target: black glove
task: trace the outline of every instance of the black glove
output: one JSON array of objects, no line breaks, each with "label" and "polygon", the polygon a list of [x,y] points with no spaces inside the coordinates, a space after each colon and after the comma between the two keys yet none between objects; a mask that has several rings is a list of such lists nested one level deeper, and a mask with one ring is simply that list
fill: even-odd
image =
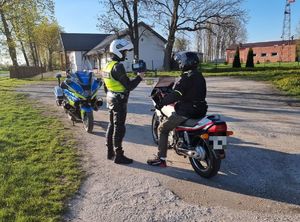
[{"label": "black glove", "polygon": [[162,109],[164,105],[163,105],[160,103],[155,105],[155,109],[160,110]]}]

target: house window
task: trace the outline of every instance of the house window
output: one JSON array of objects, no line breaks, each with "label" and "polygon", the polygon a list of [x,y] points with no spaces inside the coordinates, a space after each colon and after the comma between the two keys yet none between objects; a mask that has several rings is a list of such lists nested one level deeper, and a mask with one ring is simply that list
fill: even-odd
[{"label": "house window", "polygon": [[266,57],[267,55],[267,53],[261,53],[261,57]]},{"label": "house window", "polygon": [[253,53],[253,57],[257,56],[256,55],[256,53]]},{"label": "house window", "polygon": [[272,52],[271,56],[272,55],[273,56],[277,56],[279,54],[276,52]]}]

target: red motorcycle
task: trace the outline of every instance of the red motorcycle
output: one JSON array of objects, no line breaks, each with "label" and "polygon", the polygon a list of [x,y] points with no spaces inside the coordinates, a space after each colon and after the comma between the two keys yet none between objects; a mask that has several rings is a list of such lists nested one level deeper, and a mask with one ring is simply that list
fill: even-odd
[{"label": "red motorcycle", "polygon": [[[218,173],[221,164],[221,160],[225,158],[225,151],[227,144],[227,137],[234,134],[232,131],[227,131],[227,123],[221,119],[219,115],[209,115],[199,119],[189,119],[169,133],[168,147],[174,149],[177,154],[188,158],[194,170],[201,176],[207,178],[213,177]],[[165,78],[160,78],[158,82],[152,91],[151,96],[154,106],[159,103],[165,94],[171,91],[175,82],[175,78],[163,77]],[[169,117],[174,111],[174,104],[172,105],[164,106],[161,110],[155,109],[152,120],[152,133],[154,141],[158,144],[158,128],[159,124]]]}]

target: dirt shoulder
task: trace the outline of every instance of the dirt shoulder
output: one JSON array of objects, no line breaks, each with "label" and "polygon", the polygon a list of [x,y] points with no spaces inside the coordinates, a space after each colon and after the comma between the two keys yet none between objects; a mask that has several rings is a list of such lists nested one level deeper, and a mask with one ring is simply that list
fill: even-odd
[{"label": "dirt shoulder", "polygon": [[[151,111],[152,105],[149,96],[152,87],[143,83],[132,92],[128,106],[127,131],[124,141],[124,148],[127,155],[135,160],[134,164],[127,166],[116,165],[111,161],[106,160],[105,133],[108,122],[108,116],[105,108],[95,114],[95,128],[93,134],[87,134],[79,123],[74,126],[68,121],[61,108],[56,107],[52,91],[55,83],[50,84],[29,86],[20,90],[47,106],[51,107],[66,125],[76,134],[81,146],[83,158],[83,163],[87,176],[79,192],[69,204],[70,209],[65,220],[78,221],[300,221],[300,173],[299,168],[300,156],[299,125],[300,108],[289,106],[288,103],[297,103],[298,101],[281,95],[268,85],[263,83],[232,78],[207,78],[209,113],[216,113],[221,114],[235,134],[230,140],[231,144],[226,153],[227,157],[222,163],[221,170],[217,176],[209,180],[199,177],[192,169],[187,159],[180,157],[169,151],[168,158],[172,162],[167,169],[159,169],[148,166],[145,162],[157,149],[152,140],[150,127],[152,115]],[[102,90],[100,94],[104,97]]]}]

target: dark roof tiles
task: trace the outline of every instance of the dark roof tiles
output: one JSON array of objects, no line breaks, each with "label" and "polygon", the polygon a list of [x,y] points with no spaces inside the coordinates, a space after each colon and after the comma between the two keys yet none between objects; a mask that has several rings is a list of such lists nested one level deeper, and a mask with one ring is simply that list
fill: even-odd
[{"label": "dark roof tiles", "polygon": [[71,33],[60,33],[61,37],[63,48],[65,51],[88,51],[95,47],[100,42],[102,42],[105,38],[109,36],[111,34],[89,34]]}]

